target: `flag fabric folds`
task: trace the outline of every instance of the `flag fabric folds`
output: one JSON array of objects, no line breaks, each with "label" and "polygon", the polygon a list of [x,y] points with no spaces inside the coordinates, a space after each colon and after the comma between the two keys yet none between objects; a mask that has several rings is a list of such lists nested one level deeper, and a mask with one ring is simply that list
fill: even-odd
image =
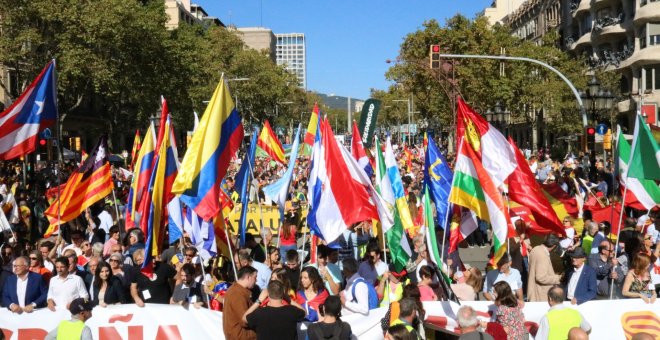
[{"label": "flag fabric folds", "polygon": [[181,200],[188,206],[194,209],[199,216],[206,220],[213,218],[221,210],[219,198],[220,183],[227,171],[230,161],[239,148],[243,138],[243,127],[240,116],[235,107],[228,88],[223,77],[218,85],[193,136],[188,149],[185,155],[178,175],[171,190],[177,194],[181,194]]},{"label": "flag fabric folds", "polygon": [[450,221],[449,246],[448,253],[452,253],[458,250],[458,245],[478,228],[478,222],[476,214],[470,210],[457,205],[453,205],[451,223]]},{"label": "flag fabric folds", "polygon": [[136,226],[138,219],[136,214],[140,205],[141,200],[146,188],[148,187],[152,169],[156,147],[156,140],[153,123],[147,130],[141,147],[134,165],[133,177],[125,210],[125,225],[127,230]]},{"label": "flag fabric folds", "polygon": [[240,189],[241,207],[241,213],[239,223],[240,246],[243,247],[245,243],[246,223],[247,211],[249,200],[249,193],[251,180],[250,180],[254,165],[257,142],[258,131],[256,128],[253,132],[249,149],[244,158],[240,168],[236,176],[236,186]]},{"label": "flag fabric folds", "polygon": [[57,92],[55,62],[54,60],[49,63],[17,99],[4,111],[0,115],[0,160],[9,160],[29,153],[35,150],[39,133],[56,122],[57,118]]},{"label": "flag fabric folds", "polygon": [[439,228],[446,229],[448,217],[447,216],[450,211],[448,199],[453,178],[452,172],[445,158],[439,150],[434,142],[433,138],[426,138],[425,134],[425,140],[427,145],[425,157],[424,176],[424,183],[428,188],[430,196],[436,207],[438,224]]},{"label": "flag fabric folds", "polygon": [[299,138],[301,127],[300,123],[295,135],[293,145],[292,152],[289,159],[289,163],[286,171],[280,179],[273,183],[263,188],[264,194],[276,203],[277,203],[282,221],[284,218],[284,209],[291,181],[292,180],[299,148]]},{"label": "flag fabric folds", "polygon": [[310,146],[314,146],[315,139],[319,125],[319,108],[317,103],[315,103],[312,112],[308,126],[306,132],[304,139],[304,143]]},{"label": "flag fabric folds", "polygon": [[356,122],[354,120],[353,125],[352,139],[351,152],[353,157],[357,160],[359,164],[364,170],[366,174],[370,177],[373,175],[373,170],[364,148],[360,133]]},{"label": "flag fabric folds", "polygon": [[263,150],[274,160],[279,163],[284,164],[286,163],[284,149],[281,143],[277,137],[270,124],[268,120],[265,120],[264,125],[258,138],[257,145]]},{"label": "flag fabric folds", "polygon": [[65,223],[77,217],[88,207],[112,193],[114,186],[112,179],[111,170],[108,158],[107,136],[102,136],[94,149],[90,154],[81,167],[72,173],[60,195],[59,199],[53,202],[45,212],[50,222],[50,225],[44,236],[48,237],[59,229],[58,218],[60,223]]},{"label": "flag fabric folds", "polygon": [[424,223],[424,227],[427,245],[429,246],[429,255],[431,260],[441,268],[443,263],[442,250],[438,246],[438,242],[436,236],[436,229],[435,227],[433,211],[430,198],[431,194],[428,185],[425,185],[422,200]]},{"label": "flag fabric folds", "polygon": [[398,212],[404,230],[410,233],[414,226],[409,208],[407,202],[407,198],[405,194],[403,185],[391,143],[391,137],[388,135],[386,142],[384,159],[387,175],[392,186],[392,191],[394,195],[395,203],[395,207]]},{"label": "flag fabric folds", "polygon": [[136,134],[134,138],[133,146],[131,156],[131,162],[129,170],[133,171],[135,163],[141,147],[141,140],[140,131],[141,130],[137,129]]},{"label": "flag fabric folds", "polygon": [[632,178],[652,180],[660,181],[660,148],[651,133],[642,116],[638,114],[636,120],[631,148],[630,157],[627,163],[628,166],[625,175],[628,178]]},{"label": "flag fabric folds", "polygon": [[386,208],[392,214],[392,224],[388,225],[381,222],[384,238],[390,253],[392,262],[395,266],[396,270],[400,271],[406,267],[406,264],[412,253],[402,223],[399,212],[396,206],[396,199],[390,178],[388,175],[386,163],[382,153],[380,144],[377,138],[373,138],[376,152],[376,188],[383,200]]},{"label": "flag fabric folds", "polygon": [[160,254],[164,233],[164,228],[167,223],[167,204],[174,198],[171,192],[171,188],[178,171],[178,162],[177,151],[174,137],[174,133],[169,115],[166,115],[165,125],[160,128],[159,134],[163,136],[158,149],[150,182],[148,196],[144,201],[151,205],[148,210],[146,210],[140,223],[141,229],[146,221],[146,229],[145,258],[142,267],[143,272],[151,273],[153,264],[153,258]]},{"label": "flag fabric folds", "polygon": [[313,163],[308,186],[309,186],[310,208],[308,215],[308,224],[311,229],[318,232],[318,236],[329,242],[334,241],[346,229],[355,223],[373,219],[379,219],[378,202],[372,200],[376,190],[372,190],[369,179],[345,148],[337,142],[327,120],[321,120],[320,135],[315,141],[313,149]]},{"label": "flag fabric folds", "polygon": [[640,203],[643,210],[648,210],[652,209],[658,204],[660,204],[660,189],[656,183],[650,179],[640,179],[633,177],[626,178],[625,174],[628,168],[628,162],[631,157],[631,147],[622,132],[620,127],[618,127],[616,148],[618,153],[618,167],[621,175],[620,178],[621,185],[628,188],[625,205],[634,206]]}]

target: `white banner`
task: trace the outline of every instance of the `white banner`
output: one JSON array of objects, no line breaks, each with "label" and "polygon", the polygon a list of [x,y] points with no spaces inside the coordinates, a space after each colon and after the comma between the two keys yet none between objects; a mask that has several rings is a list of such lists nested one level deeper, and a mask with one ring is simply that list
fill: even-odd
[{"label": "white banner", "polygon": [[[180,306],[168,305],[148,304],[143,309],[131,304],[110,306],[105,308],[97,307],[93,310],[93,316],[86,323],[92,330],[93,338],[101,340],[122,339],[128,340],[137,339],[149,340],[154,339],[170,340],[185,339],[224,339],[222,324],[222,313],[204,309],[191,308],[187,310]],[[67,310],[59,310],[55,312],[45,309],[19,315],[10,312],[3,307],[0,311],[0,328],[4,334],[6,339],[16,340],[33,339],[43,339],[47,333],[56,328],[61,320],[70,319],[71,315]],[[351,324],[353,335],[360,339],[373,340],[384,338],[379,322],[387,310],[383,308],[371,311],[370,316],[350,315],[341,318]],[[299,333],[299,338],[304,339],[306,328],[305,324],[300,324]]]},{"label": "white banner", "polygon": [[[566,305],[579,311],[593,327],[589,338],[596,339],[626,339],[624,328],[628,330],[634,334],[634,325],[643,323],[647,325],[653,325],[650,329],[655,331],[658,337],[660,337],[660,299],[653,304],[646,304],[640,299],[627,299],[623,300],[600,300],[590,301],[576,307],[565,301]],[[442,324],[444,329],[452,333],[459,328],[455,318],[456,313],[461,306],[453,302],[424,302],[424,306],[427,316],[431,316]],[[540,302],[526,302],[523,311],[526,322],[533,322],[538,326],[542,317],[549,311],[549,304]],[[463,302],[462,305],[469,305],[477,311],[481,319],[488,321],[490,317],[489,310],[494,311],[495,307],[491,302],[479,301],[473,302]]]}]

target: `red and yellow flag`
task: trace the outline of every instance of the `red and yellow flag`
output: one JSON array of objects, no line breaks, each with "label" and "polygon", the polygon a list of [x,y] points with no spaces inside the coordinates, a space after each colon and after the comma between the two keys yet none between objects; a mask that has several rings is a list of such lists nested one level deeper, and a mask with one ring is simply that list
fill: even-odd
[{"label": "red and yellow flag", "polygon": [[102,136],[93,152],[91,154],[76,171],[72,173],[64,187],[61,191],[59,199],[54,201],[45,212],[45,214],[49,220],[50,225],[44,236],[48,238],[51,234],[59,229],[58,218],[58,214],[60,223],[65,223],[75,218],[83,212],[90,206],[110,194],[114,187],[112,179],[111,170],[108,159],[107,136]]},{"label": "red and yellow flag", "polygon": [[131,164],[129,170],[133,171],[133,168],[137,159],[138,154],[141,147],[141,141],[140,132],[137,128],[136,133],[134,140],[131,156]]},{"label": "red and yellow flag", "polygon": [[317,132],[319,116],[319,108],[317,103],[315,103],[313,109],[305,136],[304,143],[310,146],[313,146],[315,138]]},{"label": "red and yellow flag", "polygon": [[286,163],[284,151],[283,147],[281,143],[272,129],[268,120],[265,120],[264,124],[257,142],[257,145],[263,150],[274,160],[282,164]]}]

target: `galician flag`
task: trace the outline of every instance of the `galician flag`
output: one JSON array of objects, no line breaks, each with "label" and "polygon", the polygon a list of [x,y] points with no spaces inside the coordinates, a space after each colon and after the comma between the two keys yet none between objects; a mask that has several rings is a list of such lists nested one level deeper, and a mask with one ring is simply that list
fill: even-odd
[{"label": "galician flag", "polygon": [[386,163],[382,153],[379,141],[375,137],[376,163],[376,189],[385,202],[386,207],[392,212],[393,218],[393,225],[387,225],[382,222],[383,231],[387,245],[390,250],[391,257],[396,269],[399,271],[405,268],[407,262],[412,252],[404,231],[403,226],[398,209],[396,207],[396,199],[391,179],[388,175]]},{"label": "galician flag", "polygon": [[506,251],[506,240],[509,235],[515,235],[515,230],[511,223],[510,217],[503,201],[502,196],[491,177],[484,167],[476,154],[468,144],[475,141],[467,141],[472,137],[468,134],[462,137],[455,166],[451,192],[449,198],[449,202],[462,206],[471,210],[481,219],[491,224],[493,233],[494,255],[494,263],[496,263]]},{"label": "galician flag", "polygon": [[660,189],[653,179],[640,179],[633,177],[626,177],[625,174],[630,171],[628,166],[628,162],[631,158],[631,147],[622,132],[620,127],[617,128],[617,140],[618,162],[621,176],[620,177],[620,181],[623,186],[627,187],[628,191],[625,204],[628,205],[638,202],[647,210],[653,209],[658,204],[660,204]]}]

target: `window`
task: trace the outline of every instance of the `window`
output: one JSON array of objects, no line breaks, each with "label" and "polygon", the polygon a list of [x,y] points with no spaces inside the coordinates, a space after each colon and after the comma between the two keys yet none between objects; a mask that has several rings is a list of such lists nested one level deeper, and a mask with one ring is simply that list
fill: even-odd
[{"label": "window", "polygon": [[644,78],[644,82],[645,86],[644,89],[645,91],[650,90],[660,90],[660,65],[655,66],[647,66],[643,68]]}]

